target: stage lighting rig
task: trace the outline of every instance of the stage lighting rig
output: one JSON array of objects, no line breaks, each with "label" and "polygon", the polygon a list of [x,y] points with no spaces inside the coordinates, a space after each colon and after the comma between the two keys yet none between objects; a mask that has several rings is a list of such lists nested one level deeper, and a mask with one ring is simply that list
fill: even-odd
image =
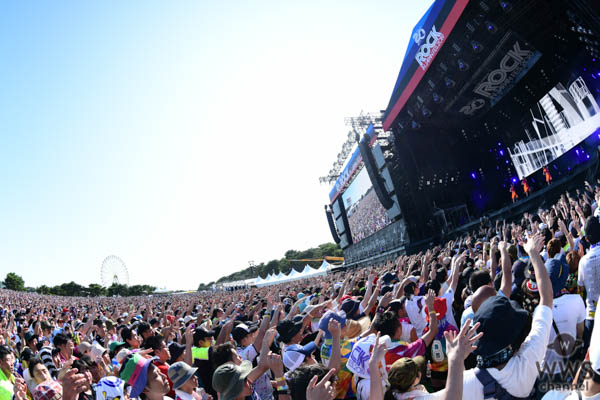
[{"label": "stage lighting rig", "polygon": [[448,77],[447,76],[444,80],[447,88],[451,88],[455,87],[456,83],[455,81]]},{"label": "stage lighting rig", "polygon": [[509,12],[511,11],[513,7],[511,3],[508,1],[502,1],[502,0],[499,2],[501,9],[505,12]]},{"label": "stage lighting rig", "polygon": [[475,40],[471,41],[471,46],[474,53],[480,53],[482,50],[483,52],[483,45],[479,42]]},{"label": "stage lighting rig", "polygon": [[497,25],[490,21],[486,21],[485,23],[486,25],[487,31],[492,34],[495,34],[498,30]]},{"label": "stage lighting rig", "polygon": [[329,171],[327,175],[319,178],[319,182],[323,184],[332,184],[338,179],[340,172],[344,166],[347,159],[350,155],[355,147],[357,141],[356,137],[361,137],[372,122],[377,133],[383,132],[382,125],[382,113],[365,113],[361,111],[358,117],[349,117],[344,119],[345,125],[349,125],[352,129],[347,134],[347,139],[342,145],[341,152],[337,155],[336,160],[333,164],[333,168]]},{"label": "stage lighting rig", "polygon": [[366,113],[361,111],[358,117],[348,117],[344,119],[345,125],[351,126],[354,132],[362,136],[370,124],[373,124],[376,132],[382,130],[382,112],[374,113]]}]

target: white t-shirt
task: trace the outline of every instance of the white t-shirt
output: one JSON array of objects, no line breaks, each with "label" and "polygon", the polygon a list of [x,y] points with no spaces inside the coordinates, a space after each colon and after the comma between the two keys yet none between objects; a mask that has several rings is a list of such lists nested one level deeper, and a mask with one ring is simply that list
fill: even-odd
[{"label": "white t-shirt", "polygon": [[411,341],[411,334],[410,336],[411,331],[416,328],[411,324],[406,322],[401,322],[402,332],[401,338],[400,340],[410,343]]},{"label": "white t-shirt", "polygon": [[[569,334],[572,338],[576,338],[576,328],[577,324],[584,322],[586,314],[584,302],[580,295],[574,294],[565,294],[553,300],[552,315],[558,329],[561,334]],[[551,367],[554,362],[555,366],[552,373],[558,373],[560,368],[558,364],[564,361],[562,354],[556,352],[554,348],[547,348],[543,362],[549,366],[548,372],[553,369]],[[554,328],[552,326],[550,330],[549,343],[551,344],[555,341],[556,335]]]},{"label": "white t-shirt", "polygon": [[[255,380],[254,385],[254,398],[258,398],[263,400],[272,398],[272,394],[273,390],[270,381],[270,376],[268,371]],[[253,362],[258,355],[258,353],[253,345],[250,345],[244,348],[237,346],[237,351],[240,356],[243,360],[247,360]]]},{"label": "white t-shirt", "polygon": [[[413,296],[413,299],[407,299],[405,305],[406,311],[411,323],[415,328],[418,337],[422,337],[421,336],[428,323],[422,313],[425,307],[424,300],[422,296]],[[421,305],[421,309],[419,309],[419,300]]]},{"label": "white t-shirt", "polygon": [[254,347],[254,345],[250,345],[244,348],[242,347],[237,347],[237,352],[240,357],[244,360],[249,360],[247,361],[253,362],[254,360],[258,355],[258,353]]},{"label": "white t-shirt", "polygon": [[[531,331],[516,354],[511,358],[503,369],[490,368],[486,369],[494,379],[512,395],[516,397],[525,397],[529,395],[539,374],[537,368],[537,363],[541,362],[545,354],[551,328],[552,311],[548,306],[539,305],[534,311]],[[483,400],[483,386],[475,375],[475,369],[470,369],[464,373],[463,399],[474,400]]]},{"label": "white t-shirt", "polygon": [[454,316],[452,306],[454,299],[455,294],[454,289],[450,288],[440,297],[446,299],[446,307],[447,305],[446,317],[449,323],[456,327],[459,327],[456,322]]},{"label": "white t-shirt", "polygon": [[578,286],[585,286],[587,294],[586,303],[586,310],[587,314],[586,319],[594,319],[598,298],[600,294],[600,246],[593,246],[590,250],[580,261],[578,271]]}]

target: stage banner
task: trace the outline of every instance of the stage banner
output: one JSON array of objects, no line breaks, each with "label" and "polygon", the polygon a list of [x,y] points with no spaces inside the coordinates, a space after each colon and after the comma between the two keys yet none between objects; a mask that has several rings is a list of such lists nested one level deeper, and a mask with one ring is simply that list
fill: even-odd
[{"label": "stage banner", "polygon": [[466,83],[455,98],[459,101],[464,101],[465,98],[469,99],[466,103],[450,102],[443,111],[454,109],[459,113],[466,116],[474,116],[482,110],[490,108],[497,104],[526,74],[536,63],[540,58],[542,54],[530,44],[510,30],[500,41],[496,47],[473,74],[471,79]]}]

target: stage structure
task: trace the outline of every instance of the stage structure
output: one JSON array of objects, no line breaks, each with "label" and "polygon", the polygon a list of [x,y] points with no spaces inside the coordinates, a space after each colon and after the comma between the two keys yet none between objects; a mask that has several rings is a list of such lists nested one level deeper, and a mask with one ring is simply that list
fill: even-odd
[{"label": "stage structure", "polygon": [[366,264],[419,248],[510,204],[509,187],[525,177],[535,193],[545,188],[541,169],[547,165],[556,181],[568,181],[573,173],[597,164],[597,149],[600,143],[600,2],[593,0],[478,0],[436,0],[415,27],[388,104],[383,112],[356,117],[352,129],[360,140],[343,170],[330,170],[329,182],[336,178],[326,210],[333,238],[339,240],[348,265]]}]

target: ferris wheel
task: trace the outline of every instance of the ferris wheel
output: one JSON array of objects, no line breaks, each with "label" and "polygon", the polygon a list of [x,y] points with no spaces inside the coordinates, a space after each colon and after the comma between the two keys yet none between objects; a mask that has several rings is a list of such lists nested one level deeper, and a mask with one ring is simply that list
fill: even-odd
[{"label": "ferris wheel", "polygon": [[124,262],[118,257],[114,255],[110,255],[103,260],[101,267],[101,275],[102,285],[105,287],[109,287],[114,284],[120,284],[129,285],[129,280],[128,271],[126,266]]}]

